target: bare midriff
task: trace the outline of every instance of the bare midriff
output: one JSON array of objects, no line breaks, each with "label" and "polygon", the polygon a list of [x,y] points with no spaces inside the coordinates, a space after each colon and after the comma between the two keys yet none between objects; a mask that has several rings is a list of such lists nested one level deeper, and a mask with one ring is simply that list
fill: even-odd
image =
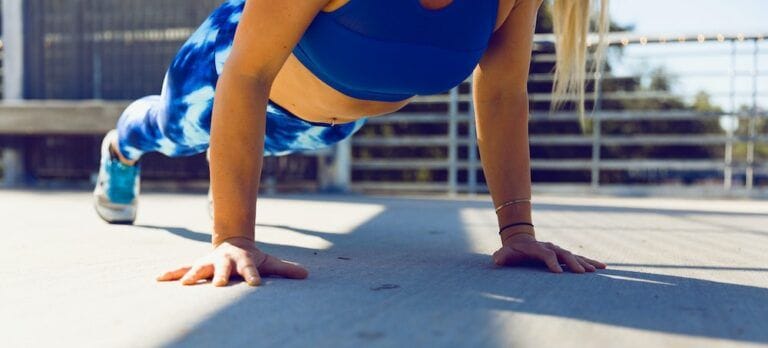
[{"label": "bare midriff", "polygon": [[274,80],[270,94],[270,99],[300,118],[310,121],[338,124],[352,122],[364,117],[372,117],[390,113],[398,110],[407,104],[409,100],[394,102],[385,102],[359,99],[348,96],[334,89],[318,78],[301,63],[295,56],[291,55],[287,60]]},{"label": "bare midriff", "polygon": [[[336,90],[318,78],[298,60],[295,56],[291,54],[277,75],[273,83],[270,94],[270,99],[295,115],[308,121],[338,124],[353,122],[365,117],[373,117],[387,114],[397,111],[409,103],[411,99],[394,102],[388,102],[358,99],[346,95]],[[498,29],[509,12],[515,0],[500,0],[499,15],[496,27]],[[453,1],[441,0],[421,0],[422,5],[431,9],[437,9],[449,5]],[[342,6],[351,0],[332,0],[325,11],[329,12]]]}]

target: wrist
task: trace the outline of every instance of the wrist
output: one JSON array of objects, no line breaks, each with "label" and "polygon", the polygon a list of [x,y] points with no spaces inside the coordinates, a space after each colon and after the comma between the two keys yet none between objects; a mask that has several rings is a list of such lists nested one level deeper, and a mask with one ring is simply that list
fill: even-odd
[{"label": "wrist", "polygon": [[249,236],[235,235],[237,236],[214,236],[212,240],[212,245],[214,249],[225,243],[236,244],[246,243],[247,244],[251,243],[255,243],[255,239],[253,237]]},{"label": "wrist", "polygon": [[533,227],[527,226],[517,226],[519,227],[508,228],[500,232],[501,244],[505,246],[511,243],[519,242],[524,241],[536,241],[535,231]]},{"label": "wrist", "polygon": [[524,203],[506,207],[498,211],[497,214],[499,229],[498,231],[503,245],[517,235],[523,235],[535,239],[535,230],[533,225],[532,227],[532,216],[531,205],[528,203]]},{"label": "wrist", "polygon": [[526,203],[511,205],[513,206],[508,206],[496,212],[497,217],[497,221],[500,228],[508,224],[519,222],[525,222],[532,223],[532,207],[530,203],[526,201]]},{"label": "wrist", "polygon": [[237,219],[225,220],[221,217],[217,217],[219,218],[214,220],[212,242],[213,247],[216,248],[225,241],[230,239],[234,240],[238,239],[255,241],[254,231],[255,229],[255,223],[231,223]]}]

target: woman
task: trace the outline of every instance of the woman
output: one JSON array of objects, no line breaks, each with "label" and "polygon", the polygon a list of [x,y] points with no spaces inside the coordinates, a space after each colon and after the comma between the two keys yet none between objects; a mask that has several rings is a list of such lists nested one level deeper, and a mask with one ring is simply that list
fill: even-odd
[{"label": "woman", "polygon": [[[210,149],[211,188],[214,206],[213,251],[190,265],[159,275],[159,281],[179,280],[187,286],[212,277],[216,286],[226,285],[234,271],[252,285],[259,285],[261,276],[276,275],[291,278],[306,278],[306,269],[261,252],[254,243],[255,209],[263,155],[281,155],[300,150],[329,146],[355,133],[369,117],[387,114],[404,107],[415,94],[434,94],[455,87],[473,72],[478,143],[486,178],[498,216],[502,247],[492,255],[495,264],[512,266],[531,261],[543,261],[552,272],[563,272],[561,262],[575,273],[592,272],[605,264],[569,252],[553,244],[537,242],[531,218],[531,188],[527,126],[528,106],[526,87],[535,19],[542,0],[309,0],[299,1],[229,0],[214,12],[181,49],[165,77],[162,95],[143,98],[131,104],[103,142],[100,174],[95,193],[97,213],[110,223],[132,223],[135,218],[140,169],[137,161],[144,152],[157,151],[170,156],[192,155]],[[555,92],[560,96],[577,91],[583,99],[584,60],[590,1],[555,0],[555,29],[558,40],[558,67]]]}]

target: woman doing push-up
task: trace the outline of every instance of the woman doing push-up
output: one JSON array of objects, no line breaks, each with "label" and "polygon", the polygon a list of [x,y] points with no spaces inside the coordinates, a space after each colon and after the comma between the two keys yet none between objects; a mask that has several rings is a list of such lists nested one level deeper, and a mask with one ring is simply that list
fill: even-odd
[{"label": "woman doing push-up", "polygon": [[[552,243],[537,241],[532,219],[527,84],[535,20],[542,0],[304,0],[298,1],[228,0],[215,10],[179,50],[165,76],[161,95],[142,98],[131,104],[103,140],[100,172],[94,195],[97,214],[110,223],[133,223],[136,217],[141,155],[156,151],[172,157],[189,156],[209,150],[213,214],[212,251],[196,261],[160,275],[157,279],[191,285],[208,278],[217,286],[226,285],[233,274],[239,274],[251,285],[259,285],[262,276],[274,275],[297,279],[308,277],[305,268],[259,251],[255,242],[256,200],[264,156],[276,156],[330,146],[356,133],[368,118],[388,114],[405,107],[413,96],[441,93],[458,85],[473,73],[477,139],[485,176],[498,219],[500,238],[500,247],[491,257],[497,265],[513,266],[532,261],[543,262],[551,272],[563,272],[562,264],[575,273],[592,272],[605,264],[573,253]],[[555,97],[577,94],[583,111],[586,45],[591,7],[589,0],[553,0],[557,60]],[[607,0],[601,2],[600,28],[604,31]]]}]

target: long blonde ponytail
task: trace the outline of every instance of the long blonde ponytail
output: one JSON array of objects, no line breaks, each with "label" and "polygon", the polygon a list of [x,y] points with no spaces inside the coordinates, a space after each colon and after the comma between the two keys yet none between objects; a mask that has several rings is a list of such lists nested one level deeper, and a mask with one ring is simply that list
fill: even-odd
[{"label": "long blonde ponytail", "polygon": [[[576,105],[582,127],[584,127],[585,101],[585,81],[588,73],[587,64],[587,56],[588,36],[593,5],[593,0],[554,0],[553,9],[553,28],[555,37],[556,59],[556,67],[554,77],[552,108],[555,109],[568,100],[576,100]],[[608,0],[599,0],[600,8],[597,29],[600,39],[595,48],[593,63],[589,68],[590,72],[596,71],[604,58],[605,36],[609,29],[608,6]]]}]

